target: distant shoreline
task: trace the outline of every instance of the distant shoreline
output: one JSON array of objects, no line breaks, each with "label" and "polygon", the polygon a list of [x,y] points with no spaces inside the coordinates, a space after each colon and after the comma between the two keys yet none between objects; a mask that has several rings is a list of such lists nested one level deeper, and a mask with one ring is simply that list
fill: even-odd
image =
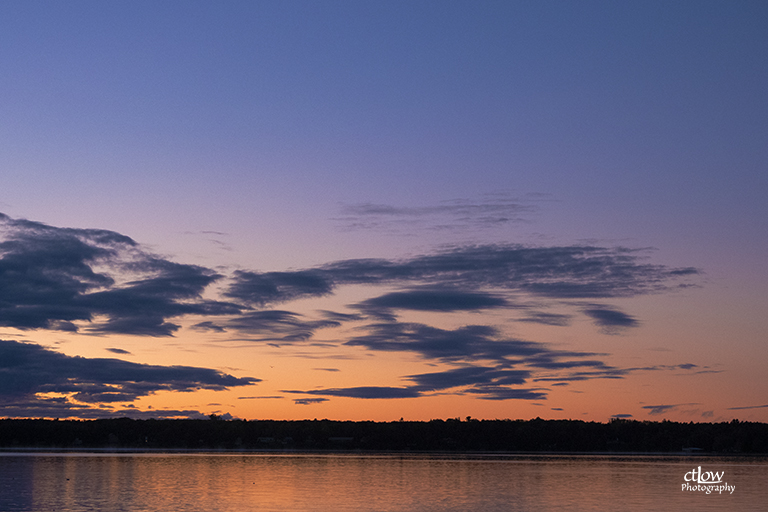
[{"label": "distant shoreline", "polygon": [[158,448],[48,448],[26,447],[8,448],[0,447],[0,456],[21,455],[149,455],[268,455],[379,457],[417,457],[421,456],[450,459],[455,458],[479,459],[488,458],[535,458],[558,457],[617,457],[700,458],[748,458],[755,457],[768,459],[768,453],[759,453],[683,452],[562,452],[546,452],[524,451],[520,452],[486,451],[393,451],[341,450],[277,449],[190,449]]},{"label": "distant shoreline", "polygon": [[0,452],[34,452],[49,451],[80,453],[351,453],[541,455],[552,454],[575,455],[674,455],[695,456],[768,454],[768,424],[755,422],[683,423],[666,421],[656,422],[619,419],[604,423],[575,420],[492,420],[460,419],[389,422],[312,420],[224,420],[214,416],[210,419],[135,420],[130,418],[81,420],[0,419]]}]

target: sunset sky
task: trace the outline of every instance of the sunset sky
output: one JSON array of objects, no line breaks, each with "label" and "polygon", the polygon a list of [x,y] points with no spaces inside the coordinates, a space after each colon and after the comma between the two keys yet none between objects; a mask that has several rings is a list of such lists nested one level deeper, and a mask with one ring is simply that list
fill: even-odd
[{"label": "sunset sky", "polygon": [[129,1],[18,1],[0,6],[0,417],[145,418],[221,416],[246,419],[428,420],[434,418],[563,418],[591,420],[768,421],[768,3],[764,1]]}]

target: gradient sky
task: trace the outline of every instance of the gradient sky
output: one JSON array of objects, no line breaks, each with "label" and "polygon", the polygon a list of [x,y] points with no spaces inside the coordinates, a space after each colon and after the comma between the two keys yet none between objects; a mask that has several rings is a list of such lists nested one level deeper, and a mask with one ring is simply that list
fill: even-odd
[{"label": "gradient sky", "polygon": [[0,364],[0,417],[199,417],[213,413],[243,419],[423,420],[452,417],[676,420],[681,421],[768,420],[768,271],[768,3],[761,1],[600,1],[433,1],[98,2],[8,1],[0,5]]}]

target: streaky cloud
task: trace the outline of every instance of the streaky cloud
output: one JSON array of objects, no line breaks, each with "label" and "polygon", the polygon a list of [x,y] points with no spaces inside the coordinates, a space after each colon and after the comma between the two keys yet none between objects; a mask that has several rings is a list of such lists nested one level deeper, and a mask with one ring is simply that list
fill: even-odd
[{"label": "streaky cloud", "polygon": [[582,358],[607,355],[587,352],[555,350],[542,343],[503,337],[496,328],[484,325],[469,325],[453,329],[442,329],[418,323],[385,322],[365,326],[366,334],[351,338],[343,344],[350,346],[361,346],[373,351],[402,352],[411,352],[419,354],[423,359],[434,359],[446,362],[494,361],[504,364],[525,364],[532,367],[551,369],[558,369],[580,367],[592,367],[607,370],[611,368],[599,360]]},{"label": "streaky cloud", "polygon": [[466,366],[443,371],[411,375],[404,377],[414,382],[415,388],[424,391],[433,391],[465,386],[486,385],[492,384],[499,385],[513,385],[522,384],[530,377],[531,372],[527,370],[502,369],[493,367]]},{"label": "streaky cloud", "polygon": [[546,400],[547,394],[539,388],[529,389],[511,388],[503,386],[498,386],[488,385],[486,386],[479,386],[467,389],[465,392],[478,395],[478,398],[488,400]]},{"label": "streaky cloud", "polygon": [[312,398],[302,398],[294,399],[294,405],[312,405],[322,403],[327,401],[330,399],[318,397]]},{"label": "streaky cloud", "polygon": [[126,406],[122,408],[115,408],[108,406],[95,407],[88,405],[78,405],[62,400],[47,399],[45,400],[40,399],[27,402],[22,401],[2,405],[3,416],[9,418],[63,418],[94,419],[117,418],[144,419],[208,419],[208,414],[195,410],[156,409],[140,410],[131,406]]},{"label": "streaky cloud", "polygon": [[755,409],[768,408],[768,404],[763,405],[748,406],[732,407],[726,409],[728,410],[742,410]]},{"label": "streaky cloud", "polygon": [[497,360],[509,357],[525,357],[547,352],[547,348],[538,343],[519,340],[497,340],[498,330],[492,327],[483,325],[469,325],[452,330],[433,327],[418,323],[394,323],[389,322],[369,325],[365,327],[367,334],[351,338],[344,344],[350,346],[362,346],[374,351],[388,351],[415,352],[428,359],[455,360]]},{"label": "streaky cloud", "polygon": [[283,390],[280,392],[296,394],[303,394],[327,396],[368,399],[383,399],[414,398],[422,395],[417,389],[405,387],[390,387],[364,386],[362,387],[336,388],[305,390]]},{"label": "streaky cloud", "polygon": [[552,326],[568,326],[572,317],[571,315],[540,312],[530,312],[526,317],[518,319],[519,322],[535,323]]},{"label": "streaky cloud", "polygon": [[444,201],[432,206],[410,207],[371,203],[362,203],[342,205],[341,216],[335,218],[343,230],[383,231],[392,234],[412,234],[415,230],[438,231],[454,231],[474,230],[498,227],[508,224],[525,221],[537,208],[529,199],[516,199],[504,193],[486,194],[479,200],[459,199]]},{"label": "streaky cloud", "polygon": [[592,318],[595,324],[603,329],[605,333],[616,334],[618,329],[638,327],[639,323],[635,318],[614,308],[605,306],[593,306],[588,308],[584,309],[584,313],[588,316]]},{"label": "streaky cloud", "polygon": [[697,405],[702,405],[699,403],[683,403],[681,404],[668,404],[652,405],[642,406],[643,409],[649,410],[649,415],[659,415],[675,409],[682,406]]},{"label": "streaky cloud", "polygon": [[360,321],[365,319],[364,315],[359,314],[355,313],[343,313],[325,310],[318,310],[317,312],[327,319],[341,323],[348,322]]},{"label": "streaky cloud", "polygon": [[466,366],[438,372],[410,375],[403,378],[413,381],[415,384],[412,388],[421,392],[436,391],[442,391],[448,389],[454,389],[453,394],[476,394],[479,398],[493,400],[528,399],[543,400],[547,396],[543,389],[528,389],[512,387],[524,384],[531,375],[530,370],[525,370],[497,367]]},{"label": "streaky cloud", "polygon": [[123,355],[131,355],[131,352],[128,351],[123,349],[117,348],[107,348],[106,350],[113,353]]},{"label": "streaky cloud", "polygon": [[367,315],[385,320],[395,320],[394,310],[407,310],[441,312],[470,311],[507,307],[509,305],[507,300],[492,293],[463,291],[459,290],[434,288],[436,289],[423,289],[394,292],[360,302],[351,306]]},{"label": "streaky cloud", "polygon": [[305,341],[311,338],[316,330],[323,328],[338,327],[341,323],[334,320],[302,320],[303,315],[293,312],[281,310],[263,310],[240,315],[229,320],[226,326],[245,333],[261,335],[260,341],[275,341],[286,342]]}]

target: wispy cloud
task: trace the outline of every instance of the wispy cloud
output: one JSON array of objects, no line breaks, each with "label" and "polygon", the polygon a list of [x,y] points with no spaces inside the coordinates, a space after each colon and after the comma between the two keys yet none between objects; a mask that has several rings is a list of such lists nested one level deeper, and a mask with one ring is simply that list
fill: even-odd
[{"label": "wispy cloud", "polygon": [[678,407],[694,405],[700,405],[700,403],[682,403],[680,404],[668,404],[652,405],[642,406],[643,409],[649,410],[649,415],[659,415],[677,409]]},{"label": "wispy cloud", "polygon": [[231,319],[226,323],[227,327],[246,333],[261,335],[260,341],[278,341],[283,342],[304,341],[311,338],[317,329],[341,326],[340,322],[332,320],[304,320],[302,315],[293,312],[280,310],[267,310],[246,313]]},{"label": "wispy cloud", "polygon": [[413,207],[371,203],[346,204],[341,206],[341,215],[334,219],[342,230],[352,231],[357,230],[374,231],[398,235],[411,235],[415,231],[449,231],[453,232],[483,229],[491,229],[528,220],[538,209],[536,201],[542,199],[533,197],[515,198],[506,193],[486,194],[477,200],[459,199],[444,201],[434,205]]},{"label": "wispy cloud", "polygon": [[535,323],[553,326],[568,326],[573,315],[549,313],[537,311],[529,312],[524,318],[517,319],[517,321],[522,322]]}]

